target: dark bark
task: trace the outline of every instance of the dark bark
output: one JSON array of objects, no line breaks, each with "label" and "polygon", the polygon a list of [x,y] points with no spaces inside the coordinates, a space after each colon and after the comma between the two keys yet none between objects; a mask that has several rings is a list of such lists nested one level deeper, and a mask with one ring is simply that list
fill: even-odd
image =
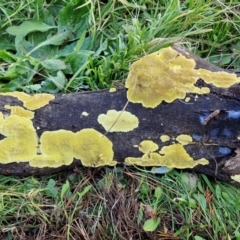
[{"label": "dark bark", "polygon": [[[184,146],[188,153],[196,159],[206,158],[210,161],[210,165],[199,165],[194,168],[194,171],[204,173],[224,181],[233,182],[231,176],[240,173],[240,167],[239,154],[240,142],[238,138],[240,135],[240,117],[230,118],[228,112],[233,111],[240,112],[240,88],[238,84],[228,89],[221,89],[208,85],[211,89],[211,93],[206,95],[200,95],[196,102],[192,94],[187,94],[192,99],[187,103],[181,100],[175,100],[172,104],[163,103],[153,109],[147,108],[143,108],[141,104],[137,104],[129,103],[126,109],[138,117],[140,123],[138,128],[126,133],[107,133],[107,137],[113,142],[114,159],[122,163],[127,156],[138,157],[142,156],[137,148],[132,147],[149,138],[155,142],[161,147],[168,144],[162,143],[159,138],[161,135],[166,134],[170,136],[176,136],[182,134],[187,134],[193,136],[197,143]],[[107,90],[59,95],[47,105],[35,111],[35,115],[33,123],[39,137],[45,131],[52,131],[62,129],[68,130],[76,132],[84,128],[93,128],[104,134],[106,132],[97,121],[98,115],[106,112],[110,109],[122,110],[127,101],[125,89],[117,89],[117,92],[111,93]],[[26,163],[22,163],[0,164],[0,174],[25,175],[36,175],[47,174],[71,168],[79,164],[79,161],[75,161],[71,166],[63,166],[59,168],[32,168]],[[175,48],[188,58],[194,58],[197,64],[197,68],[204,68],[213,71],[223,70],[210,64],[204,60],[193,55],[180,48]],[[0,110],[4,113],[10,112],[4,108],[5,104],[22,106],[22,102],[13,97],[7,96],[0,96]],[[202,120],[216,111],[220,110],[217,115],[211,118],[204,124]],[[80,116],[83,111],[90,113],[88,117]],[[207,85],[200,79],[197,84],[202,85]]]}]

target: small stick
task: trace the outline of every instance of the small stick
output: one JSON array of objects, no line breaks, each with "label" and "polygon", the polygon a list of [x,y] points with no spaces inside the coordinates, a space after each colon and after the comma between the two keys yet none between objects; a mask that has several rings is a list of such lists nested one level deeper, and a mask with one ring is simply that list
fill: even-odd
[{"label": "small stick", "polygon": [[211,119],[219,114],[221,110],[217,109],[219,110],[216,110],[209,115],[203,122],[203,123],[201,124],[206,125]]}]

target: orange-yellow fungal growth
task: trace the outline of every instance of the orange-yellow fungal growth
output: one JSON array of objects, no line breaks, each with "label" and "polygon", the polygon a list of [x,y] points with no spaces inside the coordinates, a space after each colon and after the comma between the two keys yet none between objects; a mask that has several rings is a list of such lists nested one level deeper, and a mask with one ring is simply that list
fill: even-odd
[{"label": "orange-yellow fungal growth", "polygon": [[47,131],[43,133],[40,139],[41,143],[40,147],[41,155],[36,155],[30,162],[31,166],[40,168],[45,167],[59,167],[63,165],[70,165],[73,161],[74,158],[81,160],[81,161],[84,166],[95,167],[107,165],[112,166],[116,165],[117,161],[113,161],[113,157],[112,142],[105,136],[93,129],[84,129],[76,133],[69,131],[65,130],[51,131],[53,132]]},{"label": "orange-yellow fungal growth", "polygon": [[166,142],[170,140],[170,137],[167,135],[162,135],[160,138],[160,139],[162,142]]},{"label": "orange-yellow fungal growth", "polygon": [[116,92],[116,88],[110,88],[109,91],[111,93]]},{"label": "orange-yellow fungal growth", "polygon": [[194,69],[196,65],[195,61],[192,59],[188,59],[180,53],[170,47],[168,47],[146,56],[137,61],[132,64],[126,83],[126,88],[128,88],[127,97],[130,102],[137,103],[141,103],[145,107],[155,108],[157,106],[163,101],[170,103],[177,99],[184,99],[187,93],[206,94],[210,92],[209,88],[205,87],[201,88],[195,86],[198,79],[202,78],[206,83],[210,83],[218,87],[225,88],[240,82],[240,79],[234,74],[223,72],[213,72],[203,69]]},{"label": "orange-yellow fungal growth", "polygon": [[192,137],[190,135],[182,134],[178,136],[177,136],[176,140],[183,145],[187,145],[192,142]]},{"label": "orange-yellow fungal growth", "polygon": [[4,119],[2,113],[0,113],[0,134],[5,135],[3,136],[7,137],[0,141],[0,162],[4,164],[15,162],[24,162],[29,161],[36,155],[38,142],[37,135],[32,123],[32,122],[29,118],[23,117],[16,115],[11,115]]},{"label": "orange-yellow fungal growth", "polygon": [[59,167],[63,165],[69,165],[73,162],[74,152],[74,148],[77,148],[77,143],[75,137],[75,133],[74,133],[70,131],[63,130],[60,130],[56,131],[46,131],[41,135],[40,142],[40,152],[43,154],[35,156],[30,162],[30,166],[42,168],[43,167],[50,167],[54,168]]},{"label": "orange-yellow fungal growth", "polygon": [[12,110],[11,111],[11,115],[15,115],[23,117],[30,119],[33,119],[34,117],[34,112],[27,110],[19,106],[15,106],[5,105],[4,108]]},{"label": "orange-yellow fungal growth", "polygon": [[125,111],[108,110],[107,114],[100,114],[97,119],[98,123],[102,125],[106,131],[113,132],[128,132],[138,127],[139,122],[137,117],[129,112]]},{"label": "orange-yellow fungal growth", "polygon": [[142,166],[164,166],[170,168],[177,168],[179,169],[192,168],[199,164],[204,165],[208,164],[209,162],[208,160],[204,158],[197,160],[194,161],[189,155],[186,151],[181,144],[174,144],[169,146],[165,146],[161,149],[160,154],[159,154],[155,152],[154,153],[144,154],[142,157],[138,158],[129,157],[125,159],[125,163],[132,164]]},{"label": "orange-yellow fungal growth", "polygon": [[140,151],[144,153],[148,153],[156,151],[159,148],[157,144],[150,140],[146,140],[142,141],[138,146],[139,150]]},{"label": "orange-yellow fungal growth", "polygon": [[117,164],[117,162],[113,160],[113,155],[114,155],[112,147],[113,146],[111,141],[105,136],[99,132],[93,129],[84,129],[76,133],[76,139],[78,146],[76,149],[74,148],[75,157],[79,159],[81,159],[81,161],[84,166],[95,167],[107,165],[109,166],[113,166]]},{"label": "orange-yellow fungal growth", "polygon": [[15,97],[19,99],[19,100],[23,102],[24,107],[30,110],[35,110],[40,108],[46,105],[52,100],[56,97],[55,96],[50,94],[44,94],[46,93],[40,94],[28,95],[28,94],[21,92],[9,92],[7,93],[0,93],[0,95],[3,95]]}]

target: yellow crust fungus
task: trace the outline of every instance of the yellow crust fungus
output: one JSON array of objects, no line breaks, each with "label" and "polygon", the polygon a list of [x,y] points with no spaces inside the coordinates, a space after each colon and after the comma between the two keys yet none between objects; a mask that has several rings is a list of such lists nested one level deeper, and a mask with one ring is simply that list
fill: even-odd
[{"label": "yellow crust fungus", "polygon": [[235,181],[240,183],[240,174],[235,175],[231,176],[231,180],[232,179]]},{"label": "yellow crust fungus", "polygon": [[180,135],[176,138],[177,141],[183,145],[187,145],[192,142],[192,137],[189,135],[182,134]]},{"label": "yellow crust fungus", "polygon": [[139,122],[137,117],[129,112],[125,111],[108,110],[107,114],[100,114],[97,119],[98,123],[102,125],[106,131],[113,132],[128,132],[138,127]]},{"label": "yellow crust fungus", "polygon": [[41,144],[40,147],[40,151],[42,154],[34,157],[30,162],[31,166],[40,168],[45,167],[59,167],[63,165],[67,165],[71,164],[74,158],[81,160],[82,164],[85,166],[95,167],[107,165],[112,166],[116,165],[117,161],[113,161],[113,157],[112,142],[105,136],[93,129],[84,129],[76,133],[69,131],[65,130],[51,131],[53,132],[47,131],[43,133],[40,139]]},{"label": "yellow crust fungus", "polygon": [[38,142],[37,135],[32,123],[32,122],[29,118],[23,117],[16,115],[11,115],[5,119],[0,112],[0,133],[6,137],[0,141],[0,162],[4,164],[15,162],[24,162],[29,161],[36,155]]},{"label": "yellow crust fungus", "polygon": [[196,87],[195,85],[198,79],[202,78],[206,83],[210,83],[218,87],[225,88],[240,82],[240,79],[234,74],[223,72],[214,72],[204,69],[194,69],[196,65],[195,61],[192,59],[188,59],[180,53],[170,47],[168,47],[151,54],[143,57],[132,64],[125,86],[128,88],[127,97],[130,102],[137,103],[141,103],[145,107],[154,108],[160,104],[163,101],[170,103],[177,99],[184,99],[187,93],[206,94],[210,92],[209,88],[205,87],[201,88]]},{"label": "yellow crust fungus", "polygon": [[15,97],[22,101],[24,106],[25,107],[30,110],[35,110],[40,108],[46,105],[52,100],[56,97],[55,96],[50,94],[44,94],[46,93],[40,94],[28,95],[28,94],[21,92],[10,92],[6,93],[0,93],[0,95],[5,95]]},{"label": "yellow crust fungus", "polygon": [[146,140],[142,141],[138,146],[139,150],[140,151],[144,153],[148,153],[156,151],[159,148],[157,144],[150,140]]},{"label": "yellow crust fungus", "polygon": [[116,92],[116,88],[110,88],[109,91],[111,93]]},{"label": "yellow crust fungus", "polygon": [[197,160],[194,161],[189,155],[186,151],[181,144],[174,144],[169,146],[165,146],[161,149],[160,154],[156,153],[156,152],[145,154],[142,157],[138,158],[129,157],[125,159],[125,162],[129,164],[133,164],[141,166],[164,166],[170,168],[177,168],[179,169],[192,168],[199,164],[204,165],[208,164],[209,162],[208,160],[204,158]]},{"label": "yellow crust fungus", "polygon": [[10,109],[11,111],[11,115],[15,115],[23,117],[30,119],[33,119],[34,117],[34,112],[27,110],[19,106],[14,106],[7,105],[3,106],[7,109]]},{"label": "yellow crust fungus", "polygon": [[76,133],[76,138],[78,146],[75,150],[75,154],[76,158],[81,159],[81,161],[84,166],[88,166],[95,167],[107,165],[109,166],[113,166],[117,164],[117,162],[113,160],[113,155],[114,155],[112,147],[112,143],[107,137],[103,135],[99,132],[93,129],[84,129]]},{"label": "yellow crust fungus", "polygon": [[40,142],[40,149],[41,155],[37,155],[29,162],[30,166],[41,168],[44,167],[53,167],[53,168],[71,164],[74,156],[73,149],[77,147],[77,143],[75,137],[75,133],[74,133],[70,131],[63,130],[59,130],[57,131],[46,131],[41,135]]},{"label": "yellow crust fungus", "polygon": [[166,142],[170,140],[170,137],[167,135],[162,135],[160,138],[160,139],[162,142]]}]

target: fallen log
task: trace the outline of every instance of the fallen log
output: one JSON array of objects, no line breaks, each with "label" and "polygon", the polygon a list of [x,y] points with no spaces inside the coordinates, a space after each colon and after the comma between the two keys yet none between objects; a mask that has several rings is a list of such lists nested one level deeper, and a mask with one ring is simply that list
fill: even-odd
[{"label": "fallen log", "polygon": [[[138,64],[132,66],[126,84],[127,89],[121,87],[115,91],[103,90],[99,91],[53,95],[45,94],[37,94],[32,96],[22,93],[0,93],[0,174],[27,176],[49,174],[83,165],[89,167],[122,164],[146,166],[165,166],[169,168],[191,168],[195,171],[204,173],[217,179],[233,183],[240,183],[240,89],[239,85],[240,79],[234,73],[228,72],[211,64],[179,47],[175,47],[155,53],[148,58],[141,58]],[[173,77],[179,78],[180,85],[172,82]],[[149,84],[148,78],[155,82]],[[162,70],[158,73],[158,64]],[[143,69],[138,72],[138,68]]]}]

